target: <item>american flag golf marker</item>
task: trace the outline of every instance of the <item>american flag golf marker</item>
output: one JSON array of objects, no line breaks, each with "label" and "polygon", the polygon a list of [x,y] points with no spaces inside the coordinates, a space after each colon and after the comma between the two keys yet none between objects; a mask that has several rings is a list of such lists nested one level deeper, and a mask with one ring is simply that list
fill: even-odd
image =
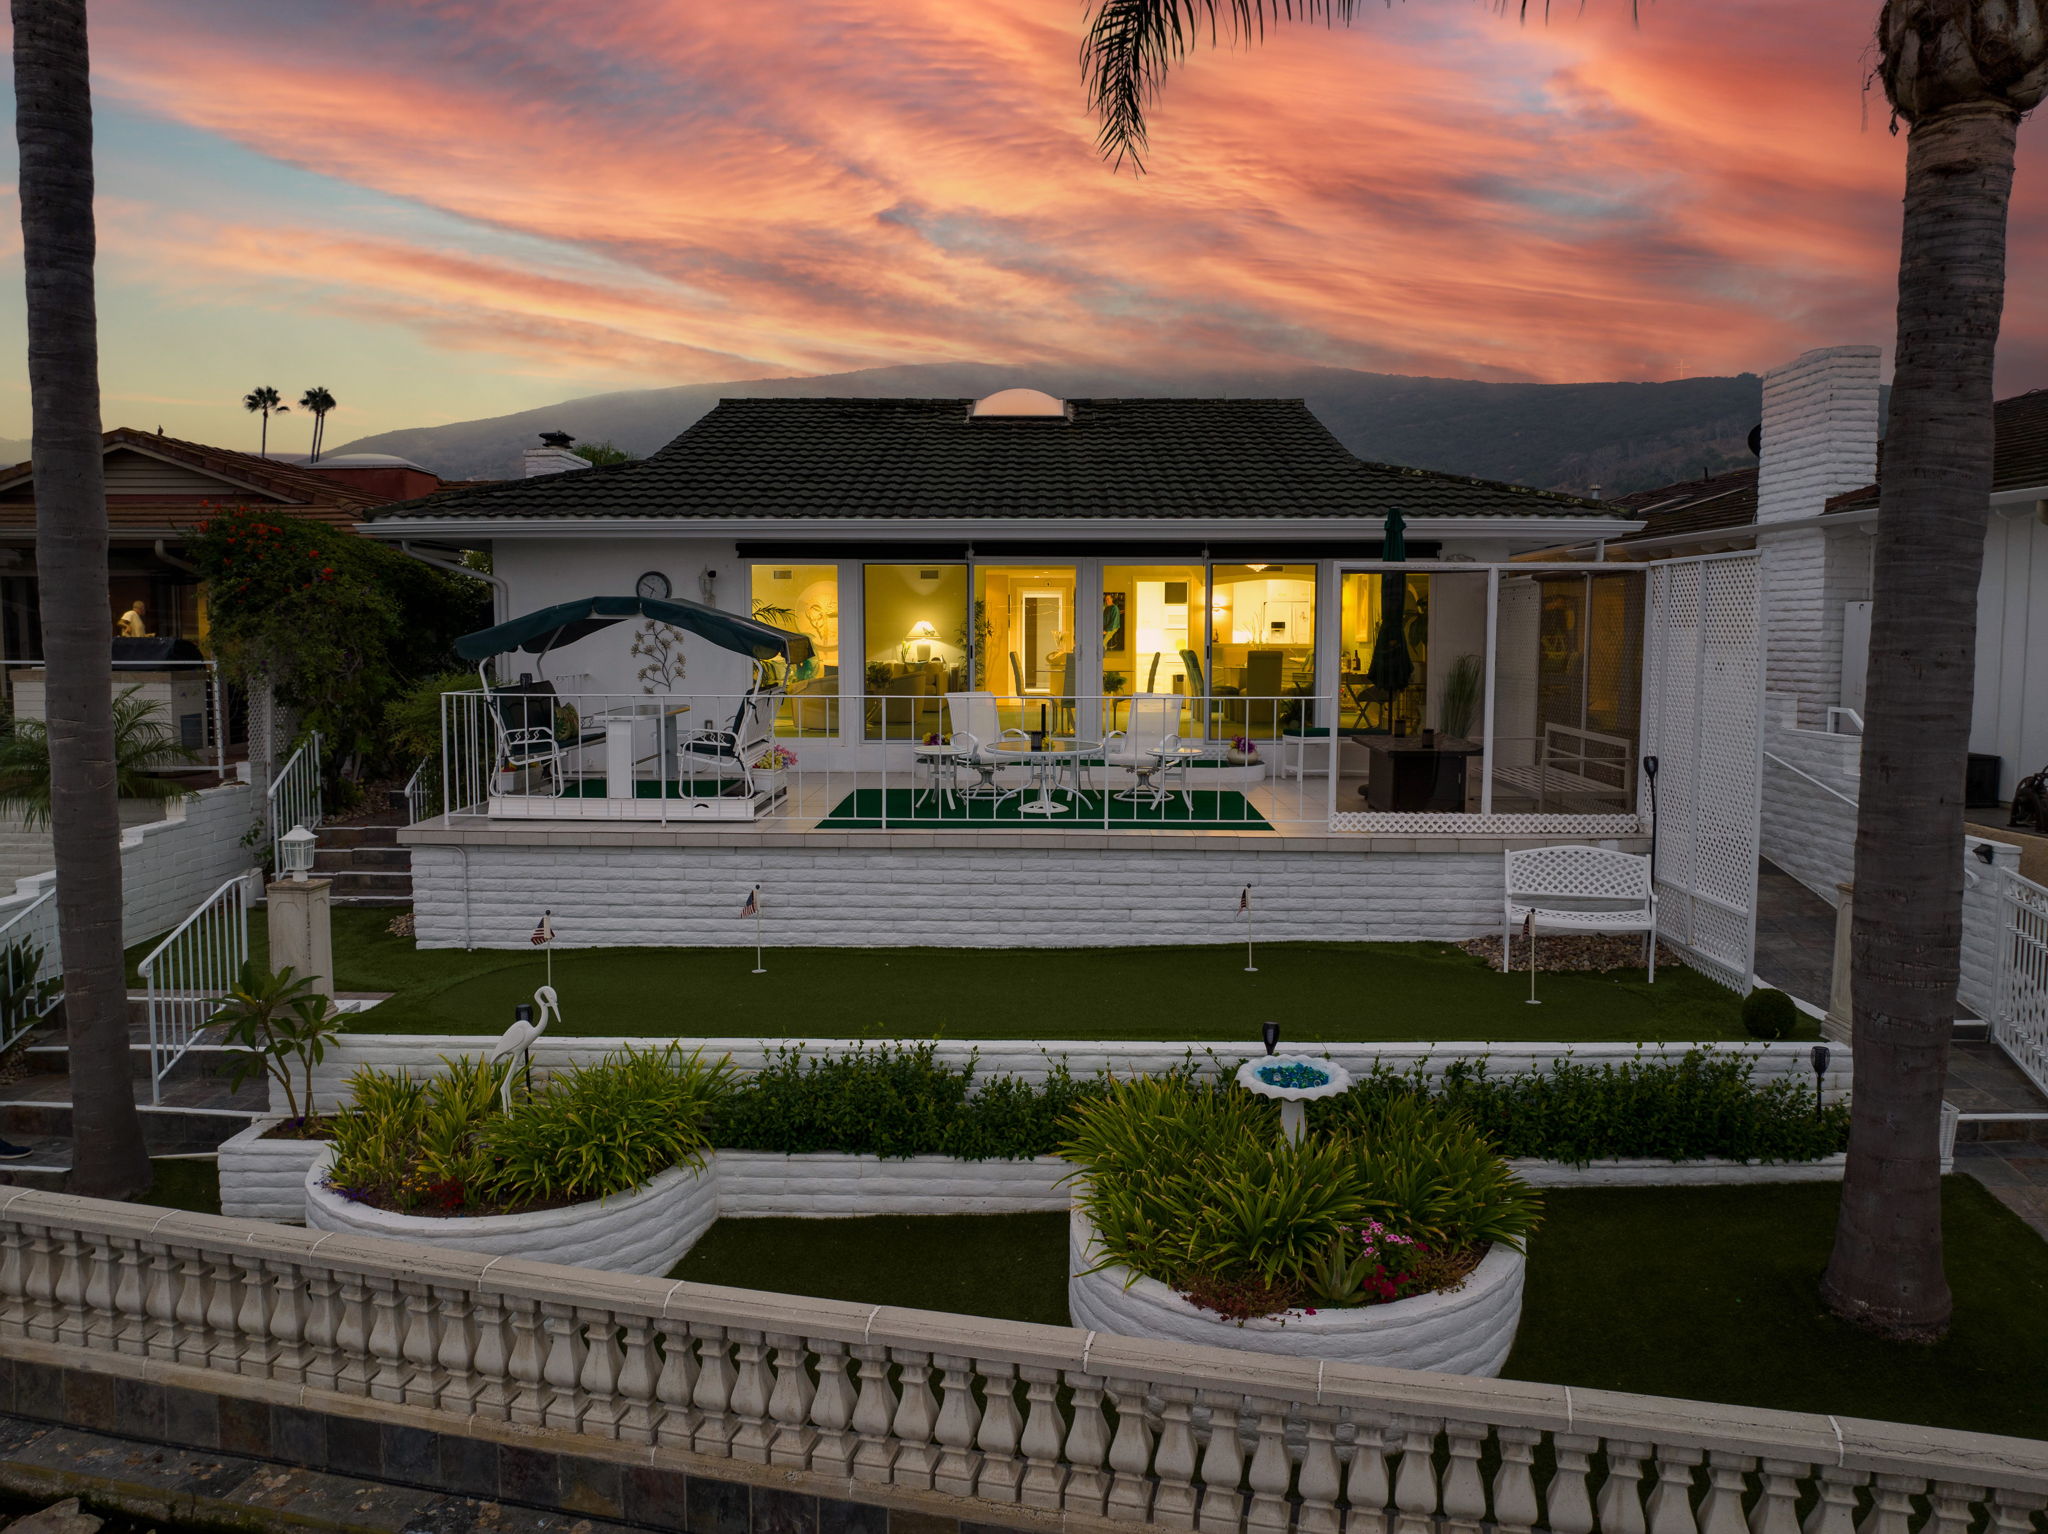
[{"label": "american flag golf marker", "polygon": [[750,891],[739,914],[743,919],[752,917],[756,928],[756,965],[752,971],[755,975],[766,973],[762,960],[761,895],[760,888],[757,884]]}]

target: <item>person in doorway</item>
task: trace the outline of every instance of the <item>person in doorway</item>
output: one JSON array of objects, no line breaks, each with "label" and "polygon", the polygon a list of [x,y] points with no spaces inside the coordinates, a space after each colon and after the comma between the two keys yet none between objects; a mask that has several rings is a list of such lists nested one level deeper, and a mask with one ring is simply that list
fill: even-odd
[{"label": "person in doorway", "polygon": [[144,601],[138,597],[121,616],[118,621],[117,630],[119,637],[130,638],[147,637],[147,631]]}]

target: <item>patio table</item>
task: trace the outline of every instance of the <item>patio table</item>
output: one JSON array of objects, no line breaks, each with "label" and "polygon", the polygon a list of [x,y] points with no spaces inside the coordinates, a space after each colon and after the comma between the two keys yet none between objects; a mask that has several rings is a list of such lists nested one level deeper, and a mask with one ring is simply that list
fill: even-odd
[{"label": "patio table", "polygon": [[[998,797],[996,804],[1037,789],[1038,798],[1020,806],[1020,814],[1046,816],[1072,813],[1072,806],[1059,804],[1053,796],[1061,791],[1078,800],[1082,757],[1101,751],[1102,741],[1067,737],[1047,738],[1038,747],[1007,740],[986,747],[986,756],[1017,762],[1030,768],[1026,782]],[[1069,772],[1074,780],[1071,784],[1061,781]]]},{"label": "patio table", "polygon": [[1199,744],[1183,744],[1172,747],[1159,747],[1144,753],[1151,759],[1149,764],[1133,764],[1132,769],[1137,781],[1133,787],[1118,792],[1116,798],[1130,802],[1145,802],[1155,808],[1164,804],[1172,790],[1169,784],[1177,778],[1184,806],[1192,813],[1192,796],[1187,777],[1188,770],[1195,762],[1212,757],[1216,747]]}]

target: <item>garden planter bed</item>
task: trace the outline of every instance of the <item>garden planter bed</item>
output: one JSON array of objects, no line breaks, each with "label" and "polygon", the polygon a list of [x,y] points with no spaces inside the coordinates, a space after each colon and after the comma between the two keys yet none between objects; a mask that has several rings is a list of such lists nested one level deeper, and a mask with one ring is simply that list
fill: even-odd
[{"label": "garden planter bed", "polygon": [[1813,1161],[1772,1163],[1706,1159],[1676,1162],[1657,1158],[1599,1160],[1577,1165],[1568,1162],[1512,1157],[1507,1163],[1525,1182],[1538,1187],[1667,1187],[1841,1181],[1847,1157],[1836,1155]]},{"label": "garden planter bed", "polygon": [[324,1160],[330,1144],[324,1139],[266,1139],[268,1131],[286,1121],[280,1117],[260,1119],[221,1144],[219,1151],[218,1168],[222,1214],[229,1216],[299,1224],[305,1220],[307,1172],[317,1162]]},{"label": "garden planter bed", "polygon": [[316,1229],[373,1236],[500,1256],[651,1276],[665,1275],[718,1216],[716,1169],[670,1168],[629,1193],[549,1210],[487,1216],[435,1216],[395,1213],[346,1199],[326,1186],[326,1159],[323,1155],[302,1178],[302,1204],[307,1225]]},{"label": "garden planter bed", "polygon": [[1062,1210],[1068,1206],[1068,1194],[1061,1181],[1073,1168],[1057,1158],[970,1161],[938,1156],[887,1159],[876,1156],[829,1153],[795,1155],[723,1149],[715,1154],[718,1208],[723,1217],[987,1214]]},{"label": "garden planter bed", "polygon": [[1239,1325],[1196,1306],[1163,1283],[1134,1275],[1121,1265],[1086,1272],[1100,1257],[1091,1223],[1078,1208],[1070,1217],[1069,1308],[1074,1326],[1130,1337],[1197,1343],[1271,1354],[1486,1377],[1498,1376],[1511,1349],[1520,1318],[1526,1264],[1524,1256],[1501,1244],[1493,1247],[1461,1288],[1368,1307],[1252,1320]]}]

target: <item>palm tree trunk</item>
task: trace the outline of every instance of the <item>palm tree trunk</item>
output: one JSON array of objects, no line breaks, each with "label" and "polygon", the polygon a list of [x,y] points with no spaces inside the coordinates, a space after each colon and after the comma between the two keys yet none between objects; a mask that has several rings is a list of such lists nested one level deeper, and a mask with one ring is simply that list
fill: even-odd
[{"label": "palm tree trunk", "polygon": [[131,1080],[122,929],[122,882],[109,645],[108,543],[97,369],[93,147],[85,0],[12,0],[29,367],[33,417],[32,455],[46,668],[52,828],[73,1106],[73,1192],[122,1199],[145,1192],[152,1178]]},{"label": "palm tree trunk", "polygon": [[1855,1084],[1849,1154],[1834,1249],[1821,1288],[1835,1313],[1895,1337],[1931,1341],[1946,1332],[1952,1306],[1942,1256],[1938,1133],[1959,976],[1962,890],[1963,789],[1974,683],[1977,596],[1986,534],[1993,451],[1993,359],[2002,311],[2007,220],[2018,112],[1988,101],[1938,112],[1916,121],[1909,136],[1896,361],[1876,536],[1852,932]]}]

